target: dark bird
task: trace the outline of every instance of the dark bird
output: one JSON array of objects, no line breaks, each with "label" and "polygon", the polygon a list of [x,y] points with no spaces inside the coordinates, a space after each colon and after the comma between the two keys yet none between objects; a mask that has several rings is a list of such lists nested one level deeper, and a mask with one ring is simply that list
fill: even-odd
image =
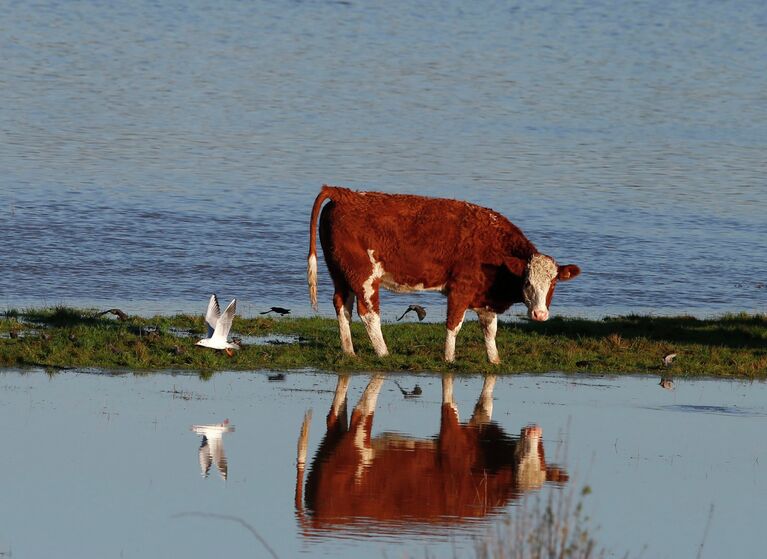
[{"label": "dark bird", "polygon": [[668,367],[672,365],[673,360],[677,357],[677,353],[672,353],[663,357],[662,361],[664,366]]},{"label": "dark bird", "polygon": [[271,381],[284,381],[285,379],[285,374],[281,373],[280,373],[272,375],[268,375],[268,380]]},{"label": "dark bird", "polygon": [[422,306],[413,304],[414,305],[409,305],[407,309],[397,320],[400,321],[407,313],[411,311],[415,311],[418,317],[419,321],[421,321],[425,318],[426,314],[426,310]]},{"label": "dark bird", "polygon": [[101,312],[96,315],[101,316],[107,314],[112,314],[118,317],[119,320],[122,321],[128,320],[128,315],[120,309],[116,308],[112,308]]},{"label": "dark bird", "polygon": [[272,307],[268,310],[260,313],[261,314],[267,314],[271,312],[273,312],[282,315],[290,314],[290,309],[288,309],[280,307]]}]

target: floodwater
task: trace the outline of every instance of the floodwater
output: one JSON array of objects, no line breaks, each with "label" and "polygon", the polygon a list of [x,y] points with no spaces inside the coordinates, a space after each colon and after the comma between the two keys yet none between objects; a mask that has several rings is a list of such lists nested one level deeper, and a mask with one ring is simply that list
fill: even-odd
[{"label": "floodwater", "polygon": [[[701,2],[647,0],[617,7],[612,2],[436,3],[334,1],[216,2],[144,0],[121,6],[99,2],[3,2],[0,23],[0,263],[0,306],[8,308],[60,304],[121,308],[128,313],[202,312],[209,293],[238,298],[240,311],[249,315],[276,305],[310,313],[305,281],[309,210],[321,183],[466,199],[498,210],[520,226],[542,251],[582,267],[583,276],[557,290],[554,313],[587,316],[632,312],[705,315],[767,309],[767,124],[767,10],[763,1]],[[384,298],[383,318],[391,321],[413,300]],[[321,313],[332,316],[330,279],[322,272],[320,282]],[[443,314],[439,295],[422,295],[432,320]]]},{"label": "floodwater", "polygon": [[[471,556],[473,542],[510,514],[513,523],[525,499],[592,488],[584,501],[595,540],[615,553],[662,558],[694,557],[703,543],[703,557],[758,557],[764,551],[761,531],[767,507],[767,447],[763,444],[767,418],[767,384],[677,379],[674,390],[663,390],[656,378],[536,376],[458,377],[451,383],[439,376],[340,377],[310,370],[285,374],[283,380],[271,380],[268,372],[220,373],[206,381],[188,374],[108,374],[89,370],[49,375],[41,371],[0,373],[0,420],[3,426],[3,451],[0,455],[0,556],[25,557],[372,557]],[[400,389],[410,393],[417,384],[423,393],[405,398]]]}]

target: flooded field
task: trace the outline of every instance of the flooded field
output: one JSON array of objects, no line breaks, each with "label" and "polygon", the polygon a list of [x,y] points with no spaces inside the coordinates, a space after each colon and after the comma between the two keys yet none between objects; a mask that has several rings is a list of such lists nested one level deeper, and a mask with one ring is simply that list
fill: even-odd
[{"label": "flooded field", "polygon": [[6,371],[0,374],[0,419],[3,429],[0,523],[0,557],[204,557],[215,556],[339,557],[472,556],[474,540],[508,517],[514,523],[526,498],[592,488],[584,504],[592,520],[589,530],[599,544],[616,553],[657,557],[694,557],[703,542],[703,557],[758,556],[762,549],[759,529],[767,509],[763,497],[767,483],[767,448],[763,443],[767,419],[767,384],[677,379],[669,390],[654,377],[633,378],[541,376],[473,377],[332,375],[313,371],[279,373],[219,373],[207,381],[181,374],[119,375],[90,371],[60,373]]},{"label": "flooded field", "polygon": [[[311,316],[306,285],[309,210],[321,184],[462,199],[497,210],[517,224],[543,252],[581,267],[582,276],[557,292],[552,313],[593,318],[622,314],[706,316],[767,310],[766,132],[765,11],[762,1],[675,3],[651,0],[614,7],[611,3],[373,3],[345,1],[214,3],[138,0],[128,8],[101,2],[41,2],[5,3],[0,25],[0,230],[0,312],[64,304],[101,310],[118,307],[131,316],[203,312],[210,293],[238,301],[239,316],[254,317],[275,305],[292,309],[292,316]],[[340,377],[315,371],[225,372],[206,380],[186,374],[121,375],[75,370],[50,376],[41,370],[0,372],[0,558],[97,557],[471,557],[474,541],[507,519],[517,523],[526,499],[592,489],[585,502],[597,541],[620,557],[746,557],[763,556],[761,529],[765,517],[767,385],[701,380],[659,385],[660,379],[542,376],[458,377],[452,382],[439,376]],[[382,320],[393,324],[406,305],[417,302],[428,307],[427,321],[443,321],[446,302],[436,293],[410,298],[383,294]],[[45,343],[34,363],[70,367],[77,336],[56,346],[64,357],[49,362]],[[333,317],[331,279],[320,265],[320,316]],[[291,335],[253,335],[242,342],[272,348],[302,340]],[[17,334],[22,364],[38,335]]]}]

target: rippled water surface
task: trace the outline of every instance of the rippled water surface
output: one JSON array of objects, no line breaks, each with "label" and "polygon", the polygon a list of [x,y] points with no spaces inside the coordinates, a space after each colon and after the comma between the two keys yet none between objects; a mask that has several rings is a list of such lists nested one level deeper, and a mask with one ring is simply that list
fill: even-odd
[{"label": "rippled water surface", "polygon": [[[767,72],[767,9],[762,2],[641,2],[616,8],[612,3],[398,2],[136,2],[120,7],[106,2],[4,2],[0,28],[0,220],[1,304],[6,307],[63,303],[123,307],[128,313],[200,312],[210,291],[239,299],[246,315],[276,304],[308,313],[304,275],[310,205],[323,181],[354,187],[462,198],[499,210],[521,227],[543,252],[582,266],[583,276],[557,291],[555,312],[600,316],[614,312],[693,313],[765,310],[767,265]],[[324,273],[320,279],[322,311],[330,314],[330,280]],[[384,300],[384,319],[402,311]],[[438,296],[425,296],[430,305],[442,304]]]},{"label": "rippled water surface", "polygon": [[[525,500],[592,489],[584,501],[592,537],[616,554],[663,558],[694,557],[704,541],[704,557],[757,557],[761,555],[766,473],[767,384],[677,379],[674,390],[663,390],[655,378],[524,376],[455,378],[451,397],[442,398],[450,381],[438,376],[340,377],[310,371],[287,373],[280,379],[267,372],[221,373],[206,381],[187,374],[113,375],[96,371],[53,374],[7,371],[0,373],[0,420],[3,426],[3,451],[0,455],[0,556],[25,557],[417,557],[469,557],[475,540],[506,518],[522,522]],[[419,397],[402,397],[417,385],[423,390]]]}]

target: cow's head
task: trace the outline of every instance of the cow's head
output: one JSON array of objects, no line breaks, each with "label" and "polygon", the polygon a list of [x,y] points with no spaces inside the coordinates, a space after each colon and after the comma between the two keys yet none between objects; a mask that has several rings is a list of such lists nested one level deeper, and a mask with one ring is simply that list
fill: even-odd
[{"label": "cow's head", "polygon": [[527,261],[515,258],[508,259],[506,265],[514,274],[523,277],[523,300],[528,309],[528,316],[535,321],[546,321],[549,316],[549,309],[557,281],[565,281],[575,278],[580,272],[579,266],[573,264],[560,266],[549,256],[537,253]]}]

